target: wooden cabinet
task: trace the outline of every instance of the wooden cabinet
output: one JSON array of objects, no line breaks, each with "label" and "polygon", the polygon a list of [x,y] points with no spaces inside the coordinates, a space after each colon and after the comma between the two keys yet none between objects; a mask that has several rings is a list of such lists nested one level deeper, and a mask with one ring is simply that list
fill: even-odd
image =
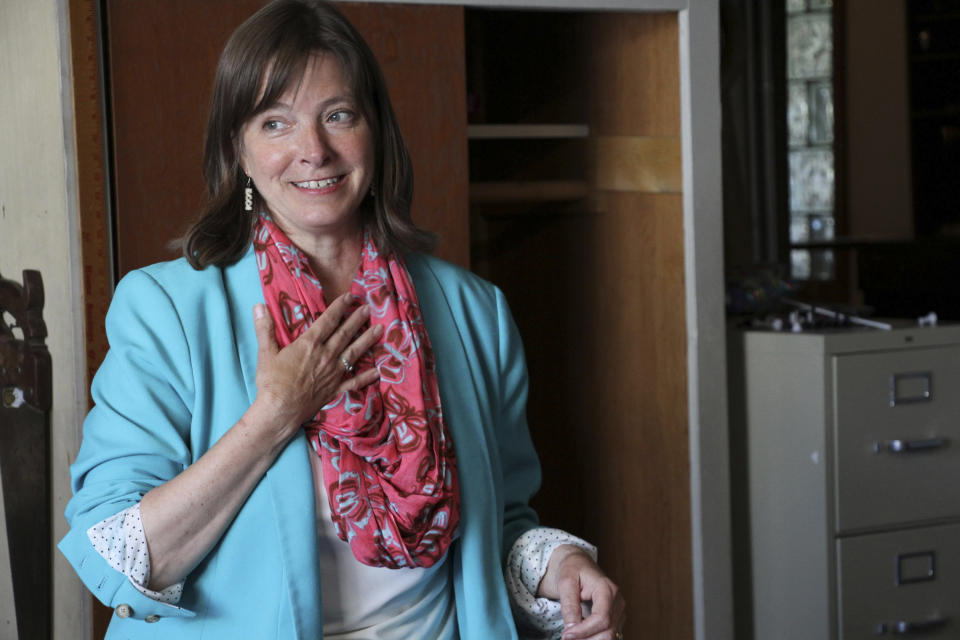
[{"label": "wooden cabinet", "polygon": [[471,266],[505,291],[525,342],[531,384],[528,414],[531,431],[542,460],[545,481],[534,503],[545,523],[571,530],[599,545],[601,564],[622,587],[630,607],[625,637],[692,638],[689,454],[687,445],[686,348],[680,146],[678,23],[675,14],[468,10],[465,16],[469,121]]},{"label": "wooden cabinet", "polygon": [[923,633],[924,638],[955,638],[960,628],[960,609],[955,600],[960,579],[960,436],[960,327],[790,334],[752,331],[736,335],[743,384],[737,419],[731,425],[748,470],[742,481],[741,502],[750,506],[738,535],[750,573],[738,594],[752,602],[752,638],[850,640]]}]

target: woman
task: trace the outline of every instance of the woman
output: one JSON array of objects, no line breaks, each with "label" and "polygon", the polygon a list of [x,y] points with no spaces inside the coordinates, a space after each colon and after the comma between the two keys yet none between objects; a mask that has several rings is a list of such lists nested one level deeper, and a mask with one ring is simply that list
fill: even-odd
[{"label": "woman", "polygon": [[[565,533],[539,527],[528,501],[539,483],[539,470],[525,425],[526,374],[519,339],[500,291],[473,275],[424,254],[431,240],[410,221],[412,171],[379,70],[365,42],[334,8],[318,0],[277,0],[253,16],[230,38],[218,66],[203,163],[212,204],[186,237],[184,259],[132,272],[119,284],[106,321],[112,347],[92,385],[96,405],[85,422],[83,444],[72,469],[74,494],[66,513],[72,529],[59,546],[95,596],[116,610],[107,638],[516,638],[516,624],[567,638],[620,639],[624,605],[615,585],[597,568],[590,546]],[[581,602],[593,605],[582,618]]]}]

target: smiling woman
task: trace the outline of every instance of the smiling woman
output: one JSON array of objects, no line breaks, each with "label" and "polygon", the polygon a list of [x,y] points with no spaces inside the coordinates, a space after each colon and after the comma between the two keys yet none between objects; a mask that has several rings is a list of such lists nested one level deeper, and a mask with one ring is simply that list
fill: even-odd
[{"label": "smiling woman", "polygon": [[106,321],[112,347],[93,384],[94,407],[85,422],[83,445],[71,469],[74,493],[66,514],[72,529],[59,546],[88,587],[116,612],[106,637],[236,638],[434,639],[517,638],[524,624],[563,638],[620,639],[625,606],[617,587],[595,564],[595,548],[569,534],[540,527],[528,501],[539,484],[539,467],[525,421],[527,380],[522,348],[506,302],[496,286],[423,252],[431,238],[411,222],[412,170],[379,69],[364,41],[331,4],[317,0],[275,0],[245,22],[227,44],[217,72],[203,164],[210,203],[186,237],[184,258],[131,272],[119,285]]},{"label": "smiling woman", "polygon": [[[195,267],[233,262],[243,254],[252,233],[251,219],[235,216],[242,195],[240,188],[250,178],[263,197],[267,191],[277,197],[276,206],[286,210],[284,191],[272,191],[275,181],[310,180],[322,175],[319,167],[304,171],[304,164],[322,162],[327,172],[330,164],[361,162],[361,175],[370,182],[372,202],[352,201],[353,208],[381,246],[427,252],[433,247],[433,236],[415,226],[410,215],[413,187],[412,164],[397,123],[383,76],[369,47],[347,21],[339,17],[350,29],[334,29],[315,20],[296,26],[288,20],[301,18],[294,8],[270,5],[273,9],[257,13],[271,19],[249,20],[239,27],[227,43],[218,66],[206,136],[203,162],[208,194],[207,209],[186,235],[183,254]],[[361,160],[351,148],[349,157],[340,157],[340,146],[323,134],[336,132],[367,133]],[[367,192],[353,177],[348,180],[357,197]],[[353,127],[337,125],[349,110]],[[252,175],[262,163],[270,165],[260,177]],[[325,157],[295,157],[299,152],[319,153]],[[252,164],[248,173],[242,165],[249,160]],[[276,166],[284,161],[298,168]],[[251,128],[256,127],[258,135],[251,137]]]}]

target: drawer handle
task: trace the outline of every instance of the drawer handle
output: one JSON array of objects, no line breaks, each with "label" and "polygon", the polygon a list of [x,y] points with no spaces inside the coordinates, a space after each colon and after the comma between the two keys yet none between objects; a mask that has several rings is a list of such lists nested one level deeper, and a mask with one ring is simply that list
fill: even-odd
[{"label": "drawer handle", "polygon": [[926,451],[943,448],[949,443],[947,438],[940,437],[936,438],[913,440],[896,439],[884,441],[879,441],[874,443],[874,452],[878,454],[885,451],[895,454],[905,454]]},{"label": "drawer handle", "polygon": [[[951,620],[947,617],[939,617],[919,622],[901,621],[893,623],[892,628],[893,635],[903,635],[920,634],[936,630],[946,625]],[[886,625],[880,625],[880,629],[885,629]]]}]

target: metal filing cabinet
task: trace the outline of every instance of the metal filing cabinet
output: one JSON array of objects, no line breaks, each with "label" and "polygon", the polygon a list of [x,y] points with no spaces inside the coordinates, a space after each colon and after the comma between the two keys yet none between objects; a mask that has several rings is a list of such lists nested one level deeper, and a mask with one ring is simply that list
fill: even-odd
[{"label": "metal filing cabinet", "polygon": [[753,636],[758,640],[843,640],[905,637],[960,638],[960,327],[915,329],[810,331],[795,334],[766,331],[737,332],[731,335],[731,428],[734,449],[745,453],[742,488],[733,491],[749,521],[737,533],[741,547],[749,550]]}]

